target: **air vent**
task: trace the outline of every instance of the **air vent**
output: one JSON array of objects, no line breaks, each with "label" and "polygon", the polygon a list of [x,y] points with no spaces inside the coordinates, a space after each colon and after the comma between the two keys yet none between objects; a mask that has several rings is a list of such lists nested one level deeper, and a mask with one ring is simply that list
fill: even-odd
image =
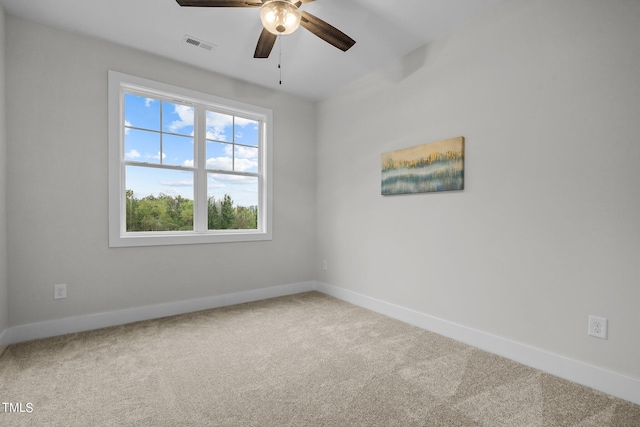
[{"label": "air vent", "polygon": [[208,51],[212,51],[215,49],[216,45],[200,40],[188,35],[185,35],[184,40],[185,43],[190,44],[194,46],[199,47]]}]

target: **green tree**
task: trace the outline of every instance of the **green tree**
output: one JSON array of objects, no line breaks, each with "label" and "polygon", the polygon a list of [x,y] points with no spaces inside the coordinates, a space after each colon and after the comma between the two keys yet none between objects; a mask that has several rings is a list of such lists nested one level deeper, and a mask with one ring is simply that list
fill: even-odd
[{"label": "green tree", "polygon": [[216,201],[214,197],[210,197],[208,200],[208,230],[220,229],[220,216]]},{"label": "green tree", "polygon": [[193,230],[194,208],[194,204],[193,200],[184,199],[180,198],[182,200],[178,210],[179,214],[179,218],[180,230]]},{"label": "green tree", "polygon": [[166,220],[163,221],[167,215],[167,206],[163,201],[164,195],[160,193],[160,197],[156,197],[152,195],[147,196],[139,201],[137,213],[138,219],[140,223],[140,230],[133,230],[136,231],[167,231],[165,226]]},{"label": "green tree", "polygon": [[134,196],[133,190],[126,190],[126,221],[127,231],[136,231],[139,227],[137,220],[138,200]]},{"label": "green tree", "polygon": [[[157,196],[150,195],[140,199],[136,198],[132,190],[126,190],[126,228],[129,232],[152,231],[166,231],[193,230],[194,222],[194,201],[180,196],[173,197],[162,193]],[[245,207],[241,206],[235,207],[231,195],[225,194],[222,201],[209,197],[207,209],[208,215],[208,229],[212,230],[219,229],[257,229],[258,211],[256,206]]]},{"label": "green tree", "polygon": [[257,229],[257,209],[254,207],[242,207],[240,206],[236,208],[236,214],[235,221],[232,228],[237,229]]},{"label": "green tree", "polygon": [[221,207],[221,214],[220,229],[227,229],[231,228],[234,223],[235,217],[235,210],[233,206],[233,202],[230,195],[225,194]]}]

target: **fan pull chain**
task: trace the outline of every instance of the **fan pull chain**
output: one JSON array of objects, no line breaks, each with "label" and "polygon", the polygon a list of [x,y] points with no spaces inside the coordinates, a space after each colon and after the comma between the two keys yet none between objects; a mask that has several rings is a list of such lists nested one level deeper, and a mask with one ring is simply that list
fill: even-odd
[{"label": "fan pull chain", "polygon": [[278,63],[279,75],[279,84],[282,85],[282,69],[281,65],[282,51],[282,44],[281,37],[282,36],[278,35],[279,53]]}]

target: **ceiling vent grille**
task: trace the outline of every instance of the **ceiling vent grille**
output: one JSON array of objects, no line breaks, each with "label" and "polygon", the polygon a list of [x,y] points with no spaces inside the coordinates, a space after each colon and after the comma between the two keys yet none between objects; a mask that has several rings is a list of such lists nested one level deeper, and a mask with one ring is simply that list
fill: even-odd
[{"label": "ceiling vent grille", "polygon": [[212,51],[215,49],[216,45],[200,40],[188,35],[185,35],[184,40],[185,43],[198,47],[199,47],[208,51]]}]

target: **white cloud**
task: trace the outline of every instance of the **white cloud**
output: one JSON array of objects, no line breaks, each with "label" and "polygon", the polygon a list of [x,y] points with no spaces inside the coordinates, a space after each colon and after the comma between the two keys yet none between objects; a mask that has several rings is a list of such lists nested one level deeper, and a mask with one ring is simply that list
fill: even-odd
[{"label": "white cloud", "polygon": [[133,159],[140,158],[141,156],[141,155],[137,150],[133,149],[132,149],[126,153],[125,154],[125,159]]},{"label": "white cloud", "polygon": [[150,107],[152,103],[156,101],[155,99],[147,98],[145,98],[145,107]]},{"label": "white cloud", "polygon": [[225,170],[229,170],[229,171],[233,169],[233,161],[231,157],[216,157],[214,158],[210,158],[206,160],[206,167],[209,169]]},{"label": "white cloud", "polygon": [[235,161],[235,170],[241,172],[249,171],[249,170],[253,169],[257,169],[258,163],[259,162],[247,159],[240,158],[236,158]]},{"label": "white cloud", "polygon": [[162,157],[163,161],[166,157],[166,154],[164,153],[161,154],[159,151],[156,155],[146,154],[146,158],[154,159],[158,160],[160,159],[160,155],[162,155]]},{"label": "white cloud", "polygon": [[206,115],[207,131],[207,139],[216,140],[226,140],[227,138],[225,131],[227,127],[232,127],[233,123],[233,116],[228,115],[224,114],[207,111]]},{"label": "white cloud", "polygon": [[235,146],[235,170],[240,172],[253,171],[257,171],[258,167],[258,149],[241,146]]},{"label": "white cloud", "polygon": [[194,167],[194,160],[185,160],[182,164],[182,166],[187,167]]},{"label": "white cloud", "polygon": [[[207,159],[206,163],[206,167],[209,169],[223,170],[230,171],[234,170],[240,172],[244,172],[252,170],[257,170],[258,162],[254,159],[235,158],[235,169],[233,168],[234,162],[231,157],[215,157]],[[191,166],[186,164],[185,164],[185,166]]]},{"label": "white cloud", "polygon": [[174,187],[192,187],[193,185],[193,180],[183,180],[179,181],[161,181],[160,184],[165,186]]},{"label": "white cloud", "polygon": [[[231,131],[234,126],[234,116],[208,111],[207,114],[207,126],[206,137],[211,140],[226,141],[231,142],[231,135],[227,135],[226,131]],[[238,139],[242,138],[243,134],[240,128],[251,126],[257,130],[258,128],[258,121],[247,119],[239,117],[235,117],[235,135]]]},{"label": "white cloud", "polygon": [[220,184],[211,184],[214,183],[227,183],[231,185],[236,184],[248,184],[255,185],[257,182],[257,178],[249,176],[234,175],[226,174],[214,174],[209,176],[209,187],[211,187]]},{"label": "white cloud", "polygon": [[[179,119],[172,122],[169,126],[169,130],[172,132],[179,133],[180,130],[186,127],[192,127],[194,124],[194,111],[193,107],[178,104],[174,104],[175,106],[174,112],[178,115]],[[191,135],[193,135],[193,131],[191,131]]]},{"label": "white cloud", "polygon": [[258,155],[258,151],[256,148],[252,148],[236,145],[235,156],[236,158],[245,159],[257,159]]},{"label": "white cloud", "polygon": [[252,177],[223,174],[213,174],[209,176],[207,185],[208,191],[208,197],[215,197],[216,200],[222,200],[225,194],[229,194],[232,198],[237,206],[246,206],[257,205],[259,200],[258,193],[259,189],[258,184],[258,178]]},{"label": "white cloud", "polygon": [[258,122],[252,120],[239,117],[235,117],[235,125],[243,127],[249,125],[253,125],[253,129],[257,129]]}]

